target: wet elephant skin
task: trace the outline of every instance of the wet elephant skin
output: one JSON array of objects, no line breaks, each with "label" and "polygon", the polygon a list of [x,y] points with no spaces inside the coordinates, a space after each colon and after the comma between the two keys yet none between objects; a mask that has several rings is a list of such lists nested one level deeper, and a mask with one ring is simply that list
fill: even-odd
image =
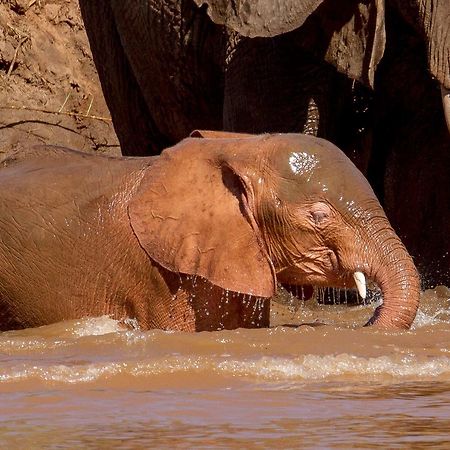
[{"label": "wet elephant skin", "polygon": [[140,327],[193,331],[269,326],[269,299],[276,293],[277,284],[349,287],[364,292],[366,276],[379,284],[385,300],[369,322],[383,327],[408,328],[418,307],[419,279],[411,258],[391,227],[369,184],[347,157],[334,145],[322,139],[297,134],[247,135],[201,131],[164,152],[159,158],[116,158],[85,154],[57,147],[37,147],[18,153],[4,162],[0,172],[1,193],[0,290],[1,329],[18,328],[43,325],[59,321],[106,314],[123,321],[136,320]]}]

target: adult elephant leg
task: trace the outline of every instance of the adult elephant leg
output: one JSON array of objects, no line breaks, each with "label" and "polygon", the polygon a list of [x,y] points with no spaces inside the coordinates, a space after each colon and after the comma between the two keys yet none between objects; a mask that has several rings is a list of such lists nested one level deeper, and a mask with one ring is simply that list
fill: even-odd
[{"label": "adult elephant leg", "polygon": [[123,48],[109,0],[100,0],[95,2],[88,0],[80,0],[80,6],[91,48],[105,98],[111,114],[115,130],[120,142],[122,153],[126,155],[147,155],[158,154],[164,148],[169,145],[169,140],[159,130],[155,123],[149,110]]},{"label": "adult elephant leg", "polygon": [[330,137],[332,122],[328,120],[330,105],[328,99],[330,88],[336,75],[332,67],[319,62],[297,47],[289,35],[277,36],[273,38],[246,38],[230,31],[229,45],[227,50],[225,72],[224,117],[224,128],[228,130],[254,133],[269,132],[303,132],[309,134]]},{"label": "adult elephant leg", "polygon": [[426,285],[446,284],[450,283],[450,236],[448,232],[450,220],[450,192],[449,188],[450,142],[442,108],[442,101],[439,83],[432,79],[427,68],[426,46],[421,36],[411,27],[403,23],[400,17],[392,11],[387,29],[389,45],[377,76],[374,155],[370,168],[369,177],[383,198],[386,212],[392,224],[411,253]]},{"label": "adult elephant leg", "polygon": [[222,79],[223,47],[223,29],[211,22],[207,16],[204,8],[199,8],[190,0],[137,0],[133,2],[111,0],[112,9],[120,40],[144,100],[158,129],[172,144],[189,135],[193,129],[222,129],[223,86]]}]

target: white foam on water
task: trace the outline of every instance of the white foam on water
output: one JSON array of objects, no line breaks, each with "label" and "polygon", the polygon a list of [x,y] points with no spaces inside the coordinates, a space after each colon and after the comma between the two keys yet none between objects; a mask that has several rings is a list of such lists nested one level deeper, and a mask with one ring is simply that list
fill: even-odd
[{"label": "white foam on water", "polygon": [[347,354],[338,355],[306,355],[297,359],[271,358],[266,357],[253,361],[224,361],[218,365],[218,369],[230,372],[237,376],[251,376],[273,381],[306,380],[321,380],[329,378],[338,378],[344,376],[353,376],[367,379],[367,375],[378,376],[390,376],[395,378],[410,377],[434,377],[446,374],[450,380],[450,358],[440,357],[425,361],[416,361],[413,356],[404,357],[396,359],[386,356],[371,358],[365,358]]},{"label": "white foam on water", "polygon": [[18,330],[0,333],[0,352],[8,354],[13,354],[16,352],[28,352],[32,350],[50,350],[71,345],[77,345],[77,339],[92,336],[100,336],[119,332],[126,333],[125,328],[119,321],[114,320],[107,316],[93,318],[88,318],[80,320],[74,320],[41,327],[23,330]]},{"label": "white foam on water", "polygon": [[151,374],[157,374],[185,372],[192,371],[190,372],[206,370],[212,370],[214,366],[214,362],[211,358],[203,357],[169,357],[162,360],[157,360],[139,363],[134,366],[130,371],[131,374],[135,376],[145,376]]},{"label": "white foam on water", "polygon": [[137,377],[144,377],[182,372],[192,372],[200,370],[213,370],[210,358],[196,357],[172,357],[157,359],[145,362],[112,362],[93,364],[66,365],[62,364],[50,365],[29,365],[23,364],[19,366],[11,367],[0,372],[0,382],[12,382],[23,381],[32,379],[49,382],[61,382],[71,384],[92,382],[102,378],[107,379],[122,374]]},{"label": "white foam on water", "polygon": [[124,326],[120,324],[120,322],[111,318],[108,316],[100,316],[102,317],[89,318],[81,320],[77,322],[73,325],[72,333],[78,337],[91,336],[96,336],[123,331],[124,331]]},{"label": "white foam on water", "polygon": [[414,329],[446,323],[450,324],[450,289],[444,286],[437,286],[436,288],[427,290],[421,293],[420,305],[415,319],[412,325],[412,329]]},{"label": "white foam on water", "polygon": [[210,376],[241,378],[245,381],[276,382],[315,381],[347,379],[351,377],[357,380],[375,380],[388,377],[394,381],[405,379],[412,380],[429,379],[450,380],[450,358],[446,357],[419,360],[412,354],[393,357],[384,356],[372,358],[366,358],[345,354],[320,356],[311,354],[292,359],[271,357],[264,357],[254,360],[238,360],[197,356],[190,357],[174,356],[139,362],[111,362],[96,364],[65,365],[61,364],[44,366],[35,365],[31,366],[22,365],[9,368],[0,373],[0,382],[14,382],[35,379],[42,381],[59,382],[71,384],[92,382],[101,379],[108,379],[117,375],[149,378],[153,376],[185,373],[198,374],[200,381],[204,373]]},{"label": "white foam on water", "polygon": [[42,366],[37,366],[17,368],[12,368],[6,372],[0,374],[0,382],[12,382],[36,379],[43,381],[61,382],[71,384],[95,381],[103,376],[109,376],[118,374],[126,368],[126,364],[122,363],[111,363],[104,365],[68,366],[64,365]]},{"label": "white foam on water", "polygon": [[428,326],[431,326],[443,323],[450,323],[450,309],[442,308],[432,313],[427,313],[423,311],[419,308],[415,319],[411,327],[413,330],[416,329]]}]

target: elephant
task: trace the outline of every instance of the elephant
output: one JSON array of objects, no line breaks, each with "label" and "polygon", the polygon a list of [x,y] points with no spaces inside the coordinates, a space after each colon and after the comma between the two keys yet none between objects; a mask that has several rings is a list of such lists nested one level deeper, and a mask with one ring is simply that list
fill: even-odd
[{"label": "elephant", "polygon": [[117,157],[83,153],[54,146],[41,146],[23,150],[5,160],[0,169],[0,330],[38,326],[64,320],[105,314],[123,322],[134,318],[142,329],[197,331],[269,326],[270,300],[277,290],[277,283],[355,288],[365,297],[367,277],[378,284],[385,299],[368,323],[387,328],[409,328],[415,316],[419,300],[420,281],[412,259],[389,223],[372,189],[362,174],[336,146],[323,139],[301,134],[268,134],[256,135],[207,131],[197,131],[157,157]]},{"label": "elephant", "polygon": [[100,1],[78,0],[102,87],[124,155],[156,155],[188,134],[192,129],[203,128],[249,133],[298,132],[316,135],[331,141],[345,152],[369,180],[393,225],[411,252],[421,273],[424,287],[450,282],[450,191],[448,187],[450,160],[450,141],[446,119],[450,125],[449,89],[450,85],[450,37],[448,30],[450,3],[446,0],[353,0],[345,3],[328,0],[234,0],[168,0]]}]

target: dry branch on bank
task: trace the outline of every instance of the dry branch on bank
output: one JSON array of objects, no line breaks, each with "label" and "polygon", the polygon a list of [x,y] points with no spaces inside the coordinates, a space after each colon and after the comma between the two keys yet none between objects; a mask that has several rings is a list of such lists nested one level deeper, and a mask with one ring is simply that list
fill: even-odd
[{"label": "dry branch on bank", "polygon": [[16,62],[19,50],[23,43],[24,43],[28,40],[28,36],[25,36],[21,38],[16,48],[6,76],[7,77],[9,77],[11,74],[14,67],[15,62]]},{"label": "dry branch on bank", "polygon": [[0,109],[7,110],[18,110],[38,112],[47,114],[58,115],[63,115],[78,118],[83,118],[87,119],[98,120],[109,123],[113,120],[110,118],[93,115],[82,113],[72,112],[58,111],[48,110],[37,108],[22,106],[0,105]]}]

